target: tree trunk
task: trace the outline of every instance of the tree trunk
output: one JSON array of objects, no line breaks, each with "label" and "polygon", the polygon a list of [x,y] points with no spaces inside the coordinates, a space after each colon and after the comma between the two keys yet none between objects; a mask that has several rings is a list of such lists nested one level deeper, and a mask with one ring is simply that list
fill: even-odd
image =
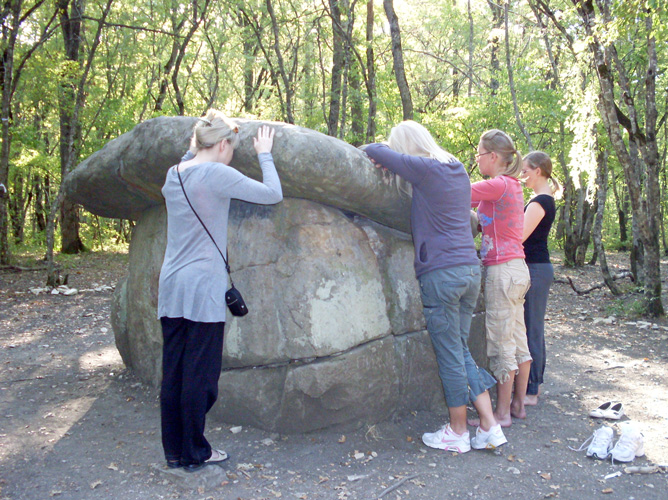
[{"label": "tree trunk", "polygon": [[612,187],[613,195],[614,197],[616,210],[620,235],[620,250],[628,250],[628,234],[627,223],[628,203],[628,197],[622,184],[622,193],[620,194],[617,187],[617,179],[613,176]]},{"label": "tree trunk", "polygon": [[[253,113],[255,98],[254,71],[254,61],[257,51],[257,45],[250,36],[247,36],[244,32],[243,50],[244,66],[244,97],[243,110],[247,113]],[[237,17],[241,26],[245,27],[250,25],[249,21],[241,14]]]},{"label": "tree trunk", "polygon": [[266,2],[267,10],[270,16],[273,35],[273,48],[278,61],[279,73],[284,85],[285,103],[285,120],[287,123],[294,124],[293,107],[292,99],[293,100],[294,91],[290,77],[285,67],[283,56],[280,46],[279,27],[273,7],[272,0],[265,0]]},{"label": "tree trunk", "polygon": [[13,92],[14,64],[14,52],[20,23],[22,0],[12,0],[8,5],[11,15],[11,23],[10,27],[3,21],[2,26],[2,39],[4,50],[0,61],[2,76],[2,100],[0,112],[2,141],[2,146],[0,152],[0,264],[5,265],[9,264],[11,257],[9,243],[9,214],[8,210],[9,192],[9,163],[11,136],[11,101]]},{"label": "tree trunk", "polygon": [[607,153],[599,147],[597,155],[597,184],[598,188],[597,195],[597,207],[595,223],[592,232],[593,242],[599,261],[601,271],[605,282],[612,294],[616,296],[621,294],[621,292],[615,283],[613,278],[609,270],[604,246],[602,240],[602,232],[603,220],[607,195],[608,176]]},{"label": "tree trunk", "polygon": [[332,43],[332,64],[330,88],[330,94],[329,111],[327,120],[328,136],[337,137],[341,107],[341,93],[342,79],[344,67],[344,38],[342,30],[340,0],[329,0],[330,10],[332,21],[333,38]]},{"label": "tree trunk", "polygon": [[341,95],[341,106],[340,121],[338,137],[343,140],[347,132],[346,127],[348,116],[348,101],[350,93],[350,83],[352,58],[354,42],[353,38],[354,22],[354,10],[350,5],[349,0],[341,0],[343,9],[345,13],[345,20],[341,26],[344,37],[344,58],[343,79]]},{"label": "tree trunk", "polygon": [[368,107],[368,116],[365,143],[372,143],[375,141],[376,131],[376,112],[377,108],[376,99],[375,65],[373,47],[373,33],[374,17],[373,0],[368,0],[367,5],[366,36],[366,71]]},{"label": "tree trunk", "polygon": [[351,69],[349,80],[351,92],[351,136],[349,141],[352,145],[357,147],[364,144],[364,122],[363,105],[361,91],[361,86],[359,70],[356,66]]},{"label": "tree trunk", "polygon": [[523,124],[520,111],[517,102],[517,98],[514,81],[509,38],[509,27],[508,12],[509,4],[508,1],[504,4],[504,27],[505,39],[506,61],[508,76],[515,117],[518,127],[526,139],[530,151],[533,151],[534,149],[530,134],[528,133]]},{"label": "tree trunk", "polygon": [[[113,0],[108,0],[101,15],[93,38],[88,44],[88,53],[84,64],[81,63],[80,52],[82,25],[84,10],[84,0],[73,0],[68,14],[69,0],[59,0],[58,6],[66,58],[81,71],[79,76],[66,75],[61,82],[59,96],[60,128],[60,145],[61,183],[74,167],[78,160],[81,138],[81,124],[80,115],[85,103],[85,90],[97,47],[99,46],[104,25],[110,11]],[[61,241],[62,253],[77,253],[86,250],[79,236],[79,226],[78,207],[63,196],[60,203]],[[50,219],[55,221],[55,216],[51,214]]]},{"label": "tree trunk", "polygon": [[393,7],[393,0],[383,0],[384,9],[390,26],[391,39],[391,43],[393,58],[394,72],[401,98],[403,114],[403,120],[413,120],[413,105],[410,91],[405,73],[400,29],[399,22]]},{"label": "tree trunk", "polygon": [[[61,182],[65,177],[77,160],[79,144],[81,137],[81,128],[77,115],[77,72],[69,70],[68,74],[62,75],[59,92]],[[84,13],[84,0],[58,0],[58,6],[66,60],[71,62],[75,67],[80,68],[80,52],[82,20]],[[67,253],[77,253],[85,249],[79,235],[79,227],[78,212],[74,204],[63,200],[60,210],[62,252]]]},{"label": "tree trunk", "polygon": [[198,0],[192,0],[192,13],[191,26],[186,35],[180,43],[174,65],[174,69],[171,76],[171,80],[174,91],[175,98],[179,112],[179,116],[185,115],[185,105],[182,93],[178,82],[178,78],[182,61],[189,43],[205,17],[211,0],[205,0],[201,13],[198,10]]},{"label": "tree trunk", "polygon": [[[573,266],[577,267],[585,264],[587,250],[590,242],[592,225],[596,211],[596,203],[592,206],[587,199],[586,193],[586,189],[582,187],[576,189],[571,179],[568,177],[564,184],[564,252],[565,262],[567,266]],[[582,172],[580,175],[580,185],[585,184]]]},{"label": "tree trunk", "polygon": [[16,174],[13,180],[13,196],[10,196],[9,201],[10,218],[14,242],[18,245],[23,242],[25,219],[28,208],[32,199],[33,193],[30,183],[26,181],[22,175]]},{"label": "tree trunk", "polygon": [[57,194],[50,208],[47,220],[46,243],[46,253],[45,257],[47,270],[46,283],[47,287],[56,287],[61,284],[60,277],[54,261],[54,239],[55,227],[58,209],[62,202],[64,193],[62,188],[63,184],[62,181]]},{"label": "tree trunk", "polygon": [[[617,56],[614,43],[603,44],[595,27],[597,21],[593,3],[572,0],[582,20],[589,38],[600,89],[599,110],[615,153],[624,171],[631,201],[634,232],[637,231],[638,246],[635,241],[633,255],[638,258],[643,250],[644,305],[649,314],[655,316],[664,314],[661,300],[660,255],[658,240],[659,227],[658,208],[660,201],[656,136],[656,116],[655,89],[657,70],[657,60],[655,42],[652,33],[651,13],[645,13],[645,31],[647,35],[647,53],[648,67],[645,78],[645,132],[641,132],[636,121],[637,111],[630,93],[626,91],[628,79],[623,64]],[[628,116],[624,115],[615,100],[615,84],[611,62],[615,60],[619,84],[624,95],[624,101]],[[599,0],[599,7],[603,7],[603,15],[607,15],[608,0]],[[637,157],[632,148],[639,145],[643,159]],[[622,128],[628,132],[628,148],[622,133]],[[611,21],[604,18],[603,22]]]},{"label": "tree trunk", "polygon": [[37,231],[41,232],[46,229],[47,221],[47,211],[46,206],[48,206],[48,175],[44,181],[44,186],[39,175],[35,174],[33,177],[33,189],[35,193],[35,199],[33,207],[34,213],[34,219]]},{"label": "tree trunk", "polygon": [[648,65],[645,81],[645,135],[647,139],[642,150],[647,172],[645,179],[645,184],[647,216],[647,231],[643,234],[646,254],[645,270],[646,268],[645,303],[649,313],[653,316],[660,316],[664,314],[664,310],[661,298],[661,275],[660,271],[661,259],[659,232],[662,224],[661,215],[660,166],[659,158],[656,126],[658,114],[656,104],[656,79],[658,75],[658,65],[656,47],[656,41],[653,34],[652,18],[648,15],[645,20],[647,36],[647,47]]},{"label": "tree trunk", "polygon": [[[500,85],[498,80],[497,75],[500,70],[500,64],[498,55],[500,47],[500,39],[495,35],[490,37],[489,44],[491,49],[490,54],[490,64],[491,74],[490,87],[492,97],[496,96],[498,89]],[[499,29],[503,24],[504,14],[502,6],[492,0],[487,0],[492,14],[492,29]]]}]

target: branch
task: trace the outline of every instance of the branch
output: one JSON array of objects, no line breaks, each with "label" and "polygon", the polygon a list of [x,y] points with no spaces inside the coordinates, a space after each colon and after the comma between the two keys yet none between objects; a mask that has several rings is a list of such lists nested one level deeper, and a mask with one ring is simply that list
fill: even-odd
[{"label": "branch", "polygon": [[99,23],[101,23],[105,26],[124,28],[155,33],[162,34],[177,38],[183,38],[185,36],[174,33],[162,30],[124,24],[108,22],[103,19],[99,19],[92,17],[86,16],[82,16],[82,19],[90,20]]},{"label": "branch", "polygon": [[26,11],[24,15],[20,18],[19,22],[19,26],[20,25],[33,14],[33,12],[43,4],[45,0],[39,0],[30,8]]},{"label": "branch", "polygon": [[15,94],[20,74],[23,68],[29,59],[40,46],[51,37],[52,34],[56,32],[59,27],[58,25],[49,31],[50,26],[57,16],[57,12],[56,11],[48,22],[39,38],[22,57],[15,72],[16,78],[13,79],[10,95],[12,96]]},{"label": "branch", "polygon": [[[603,288],[606,284],[605,282],[595,285],[587,289],[583,290],[578,290],[573,282],[572,278],[569,276],[567,276],[567,282],[576,293],[578,295],[584,295],[589,293],[597,289]],[[612,277],[613,280],[622,279],[628,277],[632,277],[632,273],[629,271],[624,271],[617,274]],[[560,283],[566,283],[562,280],[554,280]]]},{"label": "branch", "polygon": [[407,481],[415,478],[419,476],[421,474],[417,473],[419,474],[414,474],[403,478],[399,481],[393,485],[387,488],[376,497],[377,498],[379,499],[398,488],[400,486]]}]

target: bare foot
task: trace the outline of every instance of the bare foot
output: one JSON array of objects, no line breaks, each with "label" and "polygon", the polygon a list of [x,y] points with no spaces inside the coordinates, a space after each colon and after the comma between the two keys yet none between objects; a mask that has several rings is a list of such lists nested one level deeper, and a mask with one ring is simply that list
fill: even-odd
[{"label": "bare foot", "polygon": [[536,406],[538,403],[538,395],[526,395],[524,399],[524,405],[527,406]]},{"label": "bare foot", "polygon": [[511,408],[511,415],[513,418],[524,419],[526,418],[526,412],[524,408],[520,409],[522,410],[512,410]]},{"label": "bare foot", "polygon": [[478,427],[480,424],[480,419],[467,419],[467,423],[469,426]]},{"label": "bare foot", "polygon": [[516,404],[516,403],[515,399],[511,404],[510,411],[510,415],[515,418],[524,419],[526,418],[526,412],[523,404]]},{"label": "bare foot", "polygon": [[497,414],[497,413],[493,413],[498,423],[504,428],[511,427],[512,423],[511,413],[503,416]]}]

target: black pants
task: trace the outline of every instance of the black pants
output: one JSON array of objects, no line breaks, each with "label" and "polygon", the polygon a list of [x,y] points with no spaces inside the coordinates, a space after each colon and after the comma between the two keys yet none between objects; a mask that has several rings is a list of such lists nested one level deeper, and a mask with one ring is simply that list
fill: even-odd
[{"label": "black pants", "polygon": [[161,317],[164,343],[163,348],[163,376],[160,395],[161,401],[161,415],[162,441],[166,460],[180,460],[182,465],[199,464],[211,457],[212,448],[204,436],[205,416],[217,399],[218,391],[218,380],[221,372],[224,329],[225,322],[211,323],[196,322],[181,318],[173,318]]}]

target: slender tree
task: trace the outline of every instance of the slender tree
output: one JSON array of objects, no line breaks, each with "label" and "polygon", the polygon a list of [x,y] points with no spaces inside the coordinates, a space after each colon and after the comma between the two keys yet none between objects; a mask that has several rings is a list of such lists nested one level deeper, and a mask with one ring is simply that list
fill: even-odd
[{"label": "slender tree", "polygon": [[[657,137],[656,130],[657,115],[656,104],[657,52],[652,26],[652,14],[638,10],[637,14],[642,21],[639,26],[644,29],[646,70],[644,75],[645,93],[644,114],[645,126],[643,131],[637,122],[643,110],[635,103],[630,90],[627,68],[617,54],[617,44],[601,40],[597,26],[601,22],[611,22],[611,2],[607,0],[596,0],[600,15],[597,15],[593,2],[573,1],[586,30],[600,88],[599,109],[605,127],[617,157],[623,169],[630,196],[634,224],[637,228],[639,239],[643,249],[645,304],[648,313],[655,316],[662,315],[664,311],[661,296],[659,229],[660,204]],[[616,97],[617,85],[624,102],[618,105]],[[624,131],[628,138],[628,145],[624,138]],[[614,74],[619,76],[616,85]]]},{"label": "slender tree", "polygon": [[399,21],[394,9],[393,0],[384,0],[383,5],[390,27],[394,72],[402,103],[403,117],[404,121],[413,119],[413,104],[410,89],[405,75],[404,58],[401,39],[401,33],[399,25]]},{"label": "slender tree", "polygon": [[11,111],[12,104],[23,69],[28,61],[36,51],[53,33],[51,26],[56,16],[52,16],[41,31],[35,41],[19,58],[16,65],[16,46],[20,27],[44,4],[44,0],[37,0],[23,11],[23,0],[12,0],[4,3],[2,10],[2,57],[0,64],[2,99],[0,110],[2,145],[0,152],[0,214],[0,264],[5,265],[9,264],[10,254],[8,239],[9,223],[8,211],[9,189],[9,167],[12,135],[12,125],[13,117]]}]

